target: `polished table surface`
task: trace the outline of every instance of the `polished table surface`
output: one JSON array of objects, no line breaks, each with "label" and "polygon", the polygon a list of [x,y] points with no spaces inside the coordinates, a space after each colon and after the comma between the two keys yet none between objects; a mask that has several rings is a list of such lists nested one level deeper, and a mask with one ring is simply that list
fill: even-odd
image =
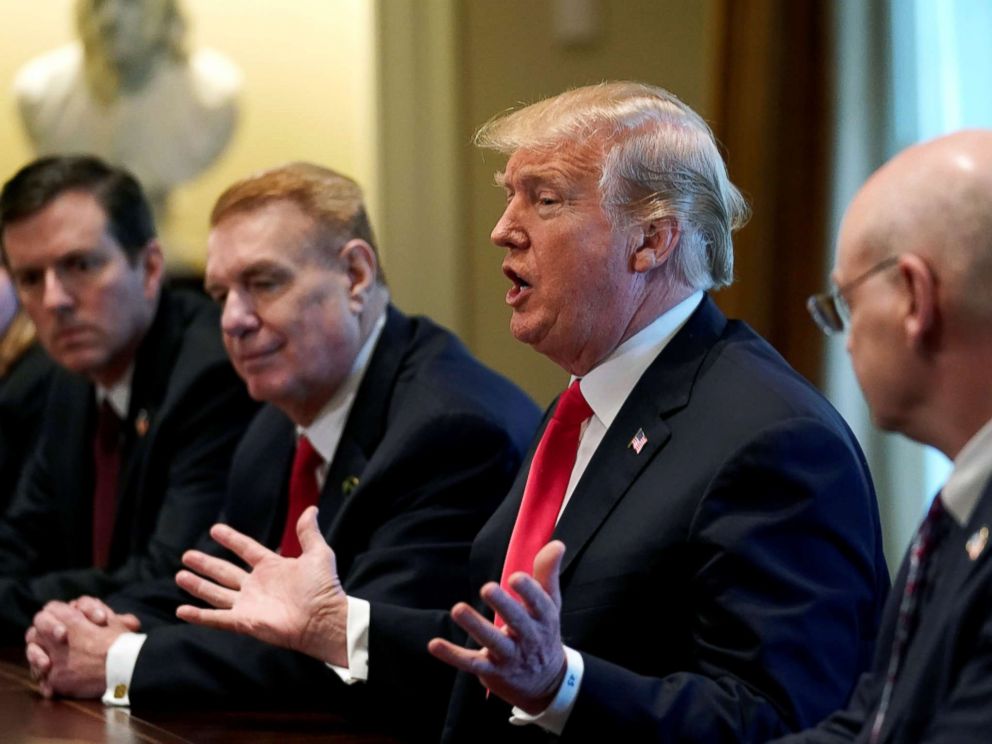
[{"label": "polished table surface", "polygon": [[122,709],[104,707],[99,701],[46,700],[39,695],[24,663],[19,660],[20,649],[5,649],[0,652],[0,741],[4,744],[64,744],[85,742],[123,744],[210,744],[232,742],[295,744],[299,742],[394,744],[395,740],[383,736],[355,731],[338,716],[332,714],[249,711],[143,712],[140,717]]}]

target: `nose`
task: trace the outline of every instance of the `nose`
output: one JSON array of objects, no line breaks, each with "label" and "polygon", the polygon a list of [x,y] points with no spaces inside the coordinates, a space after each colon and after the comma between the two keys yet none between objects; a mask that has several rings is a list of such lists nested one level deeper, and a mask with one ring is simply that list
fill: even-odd
[{"label": "nose", "polygon": [[71,308],[75,302],[54,267],[45,269],[43,284],[43,307],[56,312],[63,312]]},{"label": "nose", "polygon": [[230,291],[224,300],[221,318],[221,328],[226,335],[236,338],[241,338],[258,329],[260,325],[260,321],[251,304],[240,292]]},{"label": "nose", "polygon": [[515,205],[515,201],[511,200],[507,205],[501,217],[492,230],[490,238],[492,243],[497,246],[509,249],[518,249],[525,248],[527,244],[527,235],[520,222]]}]

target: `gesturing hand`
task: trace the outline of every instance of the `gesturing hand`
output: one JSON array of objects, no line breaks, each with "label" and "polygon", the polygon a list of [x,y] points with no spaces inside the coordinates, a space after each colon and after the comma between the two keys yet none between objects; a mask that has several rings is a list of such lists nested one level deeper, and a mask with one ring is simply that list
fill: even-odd
[{"label": "gesturing hand", "polygon": [[347,599],[337,575],[334,553],[324,540],[317,525],[317,508],[308,507],[297,522],[297,534],[303,551],[299,558],[284,558],[251,538],[225,525],[214,525],[210,532],[213,539],[233,552],[248,564],[250,571],[246,571],[228,561],[193,550],[184,553],[183,564],[204,577],[181,570],[175,578],[179,586],[217,609],[203,609],[187,605],[180,606],[176,613],[179,618],[197,624],[241,633],[272,644],[298,651],[341,667],[347,667]]},{"label": "gesturing hand", "polygon": [[551,703],[561,684],[566,668],[566,658],[560,636],[560,615],[561,601],[558,576],[565,547],[560,541],[552,541],[542,548],[535,557],[533,577],[519,571],[509,578],[510,587],[521,596],[521,603],[494,582],[487,583],[480,591],[481,598],[504,619],[505,625],[500,629],[464,602],[454,605],[451,616],[482,648],[467,649],[440,638],[430,640],[428,649],[435,657],[463,671],[475,674],[486,687],[501,698],[531,714],[540,713]]}]

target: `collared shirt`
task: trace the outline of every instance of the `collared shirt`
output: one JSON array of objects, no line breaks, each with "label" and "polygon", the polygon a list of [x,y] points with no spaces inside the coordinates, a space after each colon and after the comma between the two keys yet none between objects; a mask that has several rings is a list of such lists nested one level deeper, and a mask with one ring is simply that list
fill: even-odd
[{"label": "collared shirt", "polygon": [[[341,438],[347,419],[374,350],[382,333],[386,320],[386,312],[382,312],[374,325],[372,331],[357,355],[348,377],[308,427],[297,427],[297,436],[305,433],[324,461],[317,471],[318,485],[322,488],[329,467]],[[148,634],[139,633],[122,633],[107,651],[105,669],[107,687],[102,699],[105,705],[120,706],[130,706],[129,691],[138,656]],[[349,671],[331,667],[345,679]],[[348,639],[350,652],[353,641],[349,628]],[[361,654],[356,652],[356,660],[362,660]],[[354,643],[362,641],[362,637],[355,637]],[[367,634],[363,642],[367,649]],[[114,386],[107,395],[113,395]],[[117,407],[112,399],[111,406]]]},{"label": "collared shirt", "polygon": [[134,367],[133,362],[127,369],[121,379],[108,388],[98,385],[96,387],[96,400],[98,408],[106,399],[112,409],[123,422],[127,418],[131,394],[131,389]]},{"label": "collared shirt", "polygon": [[992,420],[989,420],[966,444],[955,459],[952,473],[940,493],[945,508],[963,528],[969,520],[985,487],[992,476]]},{"label": "collared shirt", "polygon": [[[703,292],[697,291],[620,345],[611,355],[581,379],[582,392],[594,415],[583,425],[578,451],[559,518],[566,508],[576,487],[607,431],[642,375],[688,320],[703,299]],[[584,670],[582,658],[578,652],[565,646],[566,672],[557,695],[547,709],[533,717],[518,707],[513,708],[510,722],[515,725],[535,724],[556,734],[561,734],[577,698]]]}]

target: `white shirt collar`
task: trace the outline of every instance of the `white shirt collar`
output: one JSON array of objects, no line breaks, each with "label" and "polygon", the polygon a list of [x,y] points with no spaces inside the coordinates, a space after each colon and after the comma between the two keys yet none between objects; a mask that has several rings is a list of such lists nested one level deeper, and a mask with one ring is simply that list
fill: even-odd
[{"label": "white shirt collar", "polygon": [[105,399],[109,402],[110,406],[121,420],[126,420],[129,408],[134,367],[133,362],[126,370],[120,379],[109,388],[98,385],[96,387],[96,401],[99,408]]},{"label": "white shirt collar", "polygon": [[703,299],[704,292],[697,291],[659,317],[639,332],[622,343],[602,362],[583,377],[581,384],[583,395],[596,416],[607,430],[610,426],[639,379],[654,360],[687,321]]},{"label": "white shirt collar", "polygon": [[955,460],[953,470],[941,493],[942,502],[947,509],[961,526],[966,525],[980,497],[992,474],[992,420],[990,420],[968,441]]},{"label": "white shirt collar", "polygon": [[370,334],[358,353],[348,376],[314,420],[308,427],[297,427],[297,436],[306,435],[315,449],[321,456],[325,464],[332,461],[358,390],[366,371],[374,349],[385,325],[387,312],[384,311],[377,320]]}]

